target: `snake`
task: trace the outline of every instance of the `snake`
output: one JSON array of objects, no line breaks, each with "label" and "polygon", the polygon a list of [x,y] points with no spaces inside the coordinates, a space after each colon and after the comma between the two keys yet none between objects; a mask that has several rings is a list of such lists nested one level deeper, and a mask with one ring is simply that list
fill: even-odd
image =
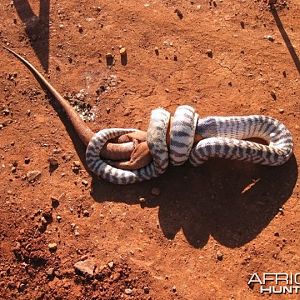
[{"label": "snake", "polygon": [[[190,154],[189,160],[194,167],[202,164],[210,158],[215,157],[236,160],[246,161],[258,164],[273,166],[278,166],[287,162],[292,155],[293,151],[293,140],[290,132],[283,123],[272,117],[261,115],[252,115],[248,116],[232,116],[228,117],[216,116],[212,116],[204,118],[199,118],[197,123],[196,132],[203,137],[192,150]],[[251,138],[257,138],[262,139],[267,142],[267,145],[246,140]]]},{"label": "snake", "polygon": [[[107,158],[119,160],[128,159],[134,149],[134,144],[130,142],[119,144],[110,143],[111,140],[126,134],[139,131],[133,128],[115,128],[103,129],[97,132],[93,132],[76,113],[72,107],[32,64],[11,49],[4,47],[21,61],[46,87],[65,111],[81,141],[86,145],[86,163],[91,172],[114,184],[130,184],[157,177],[165,172],[169,164],[179,166],[188,161],[194,166],[199,166],[210,158],[215,157],[236,160],[248,161],[253,163],[272,166],[282,165],[290,158],[293,152],[293,142],[291,134],[284,124],[271,117],[260,115],[221,117],[223,116],[213,116],[200,118],[193,107],[186,105],[178,106],[173,117],[163,108],[152,109],[147,134],[147,144],[153,160],[147,165],[134,170],[125,170],[114,167]],[[252,138],[259,138],[265,140],[267,144],[249,141]]]}]

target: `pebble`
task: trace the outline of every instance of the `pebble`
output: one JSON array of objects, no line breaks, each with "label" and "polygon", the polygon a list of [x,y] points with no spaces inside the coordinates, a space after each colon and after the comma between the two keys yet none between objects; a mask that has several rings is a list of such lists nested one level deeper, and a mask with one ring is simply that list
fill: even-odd
[{"label": "pebble", "polygon": [[278,99],[277,98],[276,94],[274,90],[273,89],[270,93],[270,94],[273,99],[274,100]]},{"label": "pebble", "polygon": [[109,66],[113,65],[114,59],[113,55],[111,53],[107,53],[106,56],[106,62],[108,66]]},{"label": "pebble", "polygon": [[89,215],[90,215],[88,210],[84,210],[83,213],[84,218],[85,217],[89,217]]},{"label": "pebble", "polygon": [[264,38],[272,42],[276,41],[275,40],[275,38],[271,35],[268,35],[264,36]]},{"label": "pebble", "polygon": [[160,193],[160,189],[157,187],[153,187],[151,191],[151,194],[155,196],[159,196],[161,192]]},{"label": "pebble", "polygon": [[55,252],[57,249],[57,244],[55,243],[50,243],[49,242],[48,247],[51,252]]},{"label": "pebble", "polygon": [[123,115],[125,116],[129,116],[131,114],[131,110],[127,108],[126,108]]},{"label": "pebble", "polygon": [[147,286],[146,286],[143,288],[144,292],[144,293],[149,294],[150,290],[151,289]]},{"label": "pebble", "polygon": [[208,57],[212,58],[213,56],[213,51],[210,49],[209,48],[206,52],[206,53],[208,56]]},{"label": "pebble", "polygon": [[27,110],[26,115],[29,116],[31,115],[31,111],[29,110]]},{"label": "pebble", "polygon": [[223,261],[223,253],[219,250],[218,249],[216,256],[217,260],[221,261],[222,259]]},{"label": "pebble", "polygon": [[59,164],[57,160],[57,159],[50,157],[48,160],[49,164],[51,168],[57,168]]},{"label": "pebble", "polygon": [[172,292],[174,292],[174,294],[177,290],[175,284],[172,288]]},{"label": "pebble", "polygon": [[57,197],[53,196],[50,197],[51,200],[51,204],[53,208],[57,208],[59,205],[59,199]]},{"label": "pebble", "polygon": [[78,271],[84,275],[93,276],[94,274],[95,266],[95,262],[91,260],[85,260],[83,261],[79,261],[74,264],[74,269]]},{"label": "pebble", "polygon": [[73,166],[76,167],[80,167],[80,162],[78,161],[73,161]]},{"label": "pebble", "polygon": [[179,18],[179,19],[183,19],[183,15],[181,11],[179,9],[175,9],[175,11],[174,11],[177,15]]},{"label": "pebble", "polygon": [[33,182],[37,180],[41,177],[41,172],[38,170],[35,170],[27,172],[26,177],[28,182],[32,183]]},{"label": "pebble", "polygon": [[154,49],[156,55],[158,56],[159,54],[159,49],[160,48],[156,47]]},{"label": "pebble", "polygon": [[48,222],[45,217],[41,217],[41,220],[42,224],[45,224],[45,226]]},{"label": "pebble", "polygon": [[127,51],[125,47],[122,47],[119,51],[121,56],[126,56],[127,55]]},{"label": "pebble", "polygon": [[54,268],[49,268],[46,272],[47,276],[51,277],[52,276],[54,275]]},{"label": "pebble", "polygon": [[128,288],[126,289],[125,290],[125,294],[130,295],[133,293],[133,290],[129,288]]},{"label": "pebble", "polygon": [[280,108],[279,111],[279,113],[283,114],[284,113],[284,109]]},{"label": "pebble", "polygon": [[61,222],[62,218],[60,215],[57,215],[56,218],[58,222]]},{"label": "pebble", "polygon": [[87,185],[89,184],[87,180],[82,180],[82,184],[85,186],[89,186]]},{"label": "pebble", "polygon": [[77,26],[80,33],[83,33],[83,28],[81,24],[78,24]]},{"label": "pebble", "polygon": [[24,160],[25,165],[26,164],[29,164],[30,162],[30,158],[26,157]]},{"label": "pebble", "polygon": [[112,261],[108,263],[108,266],[111,270],[114,266],[114,262]]}]

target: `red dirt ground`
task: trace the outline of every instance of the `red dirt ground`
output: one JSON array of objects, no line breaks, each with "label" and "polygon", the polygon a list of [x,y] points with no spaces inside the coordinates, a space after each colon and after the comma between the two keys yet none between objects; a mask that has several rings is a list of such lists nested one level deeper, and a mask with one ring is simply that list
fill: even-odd
[{"label": "red dirt ground", "polygon": [[[84,165],[84,149],[61,111],[53,108],[44,92],[29,71],[9,53],[1,49],[0,86],[1,99],[0,132],[0,241],[0,299],[245,299],[299,299],[296,294],[286,296],[259,294],[259,284],[247,286],[249,276],[254,272],[300,272],[300,217],[298,168],[300,107],[299,98],[300,1],[280,1],[269,11],[266,1],[221,0],[211,1],[138,0],[94,1],[5,0],[0,2],[0,41],[26,57],[41,71],[47,71],[50,82],[66,97],[82,100],[93,108],[95,120],[88,123],[94,130],[110,127],[134,127],[146,130],[151,109],[161,106],[173,112],[179,104],[192,104],[201,116],[263,114],[272,116],[283,122],[292,131],[295,147],[295,157],[281,167],[265,167],[239,162],[212,160],[199,168],[183,167],[171,168],[160,178],[145,183],[119,187],[91,177]],[[81,260],[90,266],[90,275],[74,270],[74,264]],[[115,55],[115,64],[109,68],[105,62],[108,51]],[[128,61],[120,61],[119,45],[126,47]],[[38,171],[36,178],[29,182],[30,171]],[[152,187],[160,188],[160,195],[151,194]],[[50,243],[56,243],[56,249],[49,250]],[[139,197],[145,197],[146,203],[140,203]]]}]

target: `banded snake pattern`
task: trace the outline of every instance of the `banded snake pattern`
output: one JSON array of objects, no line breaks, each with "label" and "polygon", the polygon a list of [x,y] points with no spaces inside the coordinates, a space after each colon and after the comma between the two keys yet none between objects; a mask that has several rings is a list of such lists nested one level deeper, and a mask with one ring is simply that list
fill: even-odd
[{"label": "banded snake pattern", "polygon": [[[143,168],[131,171],[118,169],[111,166],[99,156],[102,147],[109,140],[123,134],[135,131],[137,129],[125,129],[117,128],[101,130],[93,136],[87,147],[86,154],[86,159],[89,169],[95,174],[110,182],[117,184],[129,184],[146,180],[156,177],[165,172],[169,164],[176,166],[184,164],[188,159],[193,166],[199,166],[212,157],[246,161],[264,165],[275,166],[284,164],[291,156],[293,152],[293,140],[290,132],[281,122],[271,117],[260,115],[221,117],[215,116],[200,118],[191,106],[183,105],[176,109],[170,128],[170,144],[168,148],[166,137],[170,119],[170,113],[160,107],[152,111],[147,134],[147,141],[153,160],[150,164]],[[267,141],[267,145],[246,140],[250,138],[259,138]],[[198,143],[194,144],[194,138],[195,132],[203,137]]]}]

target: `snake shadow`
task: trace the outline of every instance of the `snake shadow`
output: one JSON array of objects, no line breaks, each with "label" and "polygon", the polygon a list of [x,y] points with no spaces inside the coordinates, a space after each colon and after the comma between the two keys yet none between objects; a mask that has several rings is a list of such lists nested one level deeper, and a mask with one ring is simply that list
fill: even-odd
[{"label": "snake shadow", "polygon": [[[211,236],[221,244],[231,248],[239,247],[254,239],[271,221],[276,215],[284,214],[284,210],[279,210],[290,197],[298,177],[298,169],[296,160],[294,156],[285,164],[278,167],[269,167],[236,161],[217,159],[211,160],[199,167],[195,168],[187,164],[181,167],[170,167],[166,173],[160,177],[151,181],[127,186],[116,186],[95,178],[93,179],[91,195],[97,202],[110,201],[122,202],[130,205],[139,204],[138,199],[142,194],[147,200],[144,206],[153,207],[159,206],[159,221],[161,229],[167,239],[173,239],[181,229],[189,244],[196,248],[202,248]],[[151,196],[151,190],[154,186],[159,187],[161,192],[159,196]]]},{"label": "snake shadow", "polygon": [[40,0],[40,5],[39,14],[37,15],[34,13],[28,1],[26,0],[13,0],[14,5],[17,13],[25,26],[25,31],[30,41],[30,43],[41,64],[46,72],[48,72],[49,64],[49,20],[50,0]]}]

